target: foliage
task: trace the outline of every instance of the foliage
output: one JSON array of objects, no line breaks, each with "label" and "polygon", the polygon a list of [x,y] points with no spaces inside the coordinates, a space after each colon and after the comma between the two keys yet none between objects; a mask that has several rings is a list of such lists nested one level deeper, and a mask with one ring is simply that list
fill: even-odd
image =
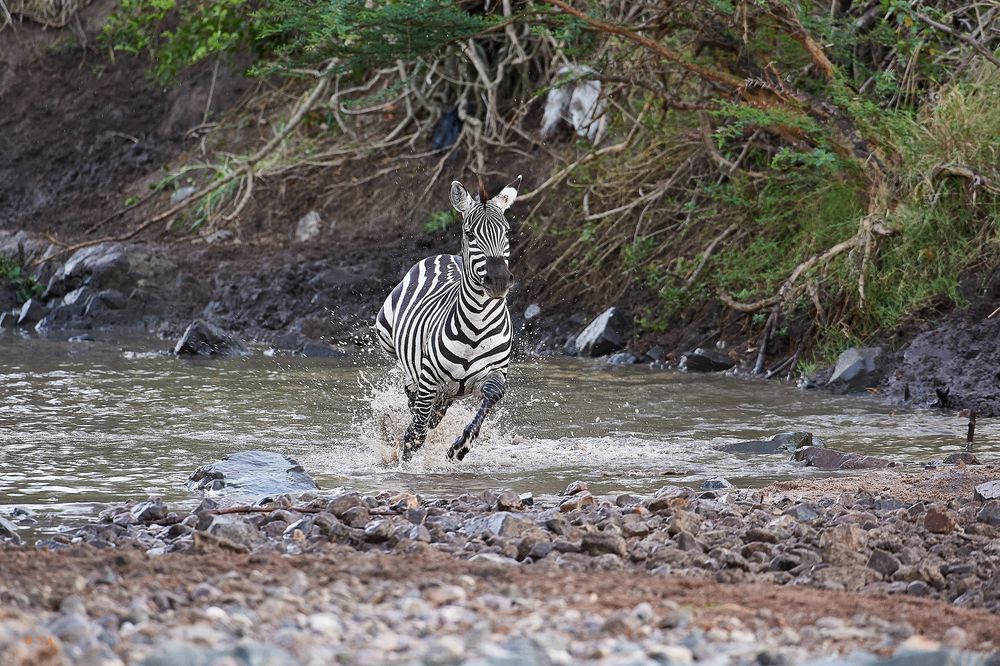
[{"label": "foliage", "polygon": [[18,303],[22,303],[41,294],[44,289],[35,276],[25,273],[22,266],[4,256],[0,256],[0,285],[8,285],[14,289]]},{"label": "foliage", "polygon": [[429,216],[429,220],[423,225],[423,231],[429,234],[444,231],[457,219],[452,210],[441,210],[433,213]]}]

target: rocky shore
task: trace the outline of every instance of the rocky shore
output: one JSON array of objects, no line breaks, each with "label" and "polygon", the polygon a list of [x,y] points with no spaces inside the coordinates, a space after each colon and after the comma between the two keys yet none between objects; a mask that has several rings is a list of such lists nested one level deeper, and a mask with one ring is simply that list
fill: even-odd
[{"label": "rocky shore", "polygon": [[[4,663],[291,664],[357,663],[522,664],[807,663],[871,664],[896,653],[893,663],[952,664],[964,650],[963,663],[994,663],[984,655],[1000,650],[1000,464],[905,473],[884,469],[859,477],[784,482],[759,490],[737,490],[719,479],[702,489],[667,486],[652,496],[594,497],[584,482],[574,482],[558,498],[543,500],[502,490],[432,500],[404,492],[277,495],[247,505],[205,498],[194,511],[179,512],[157,500],[109,507],[91,524],[1,550],[0,649]],[[7,518],[7,541],[19,540],[10,519],[31,522],[24,512]]]}]

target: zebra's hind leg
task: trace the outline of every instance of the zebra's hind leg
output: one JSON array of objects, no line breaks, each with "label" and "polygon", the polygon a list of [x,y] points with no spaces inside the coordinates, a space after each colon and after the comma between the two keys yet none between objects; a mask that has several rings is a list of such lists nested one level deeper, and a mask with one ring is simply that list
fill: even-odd
[{"label": "zebra's hind leg", "polygon": [[480,407],[470,423],[464,429],[462,435],[457,438],[447,452],[448,459],[461,461],[470,450],[474,441],[478,437],[482,423],[491,408],[501,400],[506,390],[506,377],[501,374],[491,376],[485,381],[480,389],[483,397]]}]

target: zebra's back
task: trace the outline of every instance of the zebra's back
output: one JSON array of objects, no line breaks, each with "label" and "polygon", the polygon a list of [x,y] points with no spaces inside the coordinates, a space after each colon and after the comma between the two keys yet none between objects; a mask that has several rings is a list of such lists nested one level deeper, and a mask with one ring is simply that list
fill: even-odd
[{"label": "zebra's back", "polygon": [[414,265],[387,298],[377,316],[375,328],[379,343],[386,352],[394,356],[401,362],[411,388],[416,385],[429,336],[439,329],[441,323],[450,313],[458,298],[462,267],[462,258],[457,255],[437,255],[422,260]]}]

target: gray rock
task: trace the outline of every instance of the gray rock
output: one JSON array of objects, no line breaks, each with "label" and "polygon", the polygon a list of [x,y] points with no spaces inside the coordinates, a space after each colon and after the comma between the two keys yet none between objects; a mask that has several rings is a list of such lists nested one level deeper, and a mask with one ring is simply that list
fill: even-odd
[{"label": "gray rock", "polygon": [[299,242],[307,242],[317,237],[321,231],[321,218],[318,212],[313,210],[301,217],[297,222],[295,234],[295,239]]},{"label": "gray rock", "polygon": [[17,530],[17,526],[6,518],[0,517],[0,540],[9,540],[16,544],[20,544],[22,540]]},{"label": "gray rock", "polygon": [[167,517],[168,510],[166,505],[158,498],[137,504],[131,510],[131,515],[136,521],[146,523],[162,520]]},{"label": "gray rock", "polygon": [[721,445],[715,448],[721,451],[745,454],[772,454],[793,453],[797,450],[809,446],[822,446],[818,440],[814,440],[812,433],[801,431],[778,433],[765,440],[754,440]]},{"label": "gray rock", "polygon": [[243,342],[228,334],[220,328],[208,322],[199,319],[190,324],[176,344],[174,350],[174,355],[227,356],[245,356],[249,354],[249,350]]},{"label": "gray rock", "polygon": [[794,455],[796,460],[805,462],[807,466],[813,466],[819,469],[827,470],[848,469],[875,469],[895,466],[894,462],[886,459],[842,452],[837,450],[812,446],[807,446],[796,451]]},{"label": "gray rock", "polygon": [[214,515],[206,531],[213,535],[251,549],[260,542],[262,538],[257,528],[240,518],[223,515]]},{"label": "gray rock", "polygon": [[1000,480],[994,480],[980,484],[975,487],[975,498],[980,501],[995,500],[1000,500]]},{"label": "gray rock", "polygon": [[562,495],[567,496],[571,496],[580,493],[589,491],[589,484],[580,480],[572,481],[563,492]]},{"label": "gray rock", "polygon": [[609,356],[607,360],[610,365],[629,365],[637,363],[637,358],[632,354],[628,352],[619,352]]},{"label": "gray rock", "polygon": [[103,244],[83,248],[74,253],[57,272],[49,284],[48,292],[60,292],[67,293],[82,285],[88,285],[96,289],[123,288],[133,283],[130,273],[130,262],[123,245],[104,242]]},{"label": "gray rock", "polygon": [[198,468],[189,478],[187,486],[191,491],[217,490],[234,497],[253,498],[286,493],[298,493],[316,490],[318,486],[310,476],[295,460],[274,452],[262,451],[245,451],[227,455],[221,460]]},{"label": "gray rock", "polygon": [[720,351],[710,349],[698,348],[682,355],[678,367],[681,371],[688,372],[715,372],[727,370],[736,365],[736,362]]},{"label": "gray rock", "polygon": [[0,313],[0,329],[11,329],[15,327],[20,314],[18,310],[17,314],[10,312],[4,312]]},{"label": "gray rock", "polygon": [[529,321],[537,317],[541,314],[541,307],[537,303],[533,303],[528,305],[523,315],[525,320]]},{"label": "gray rock", "polygon": [[1000,500],[987,500],[976,516],[977,521],[989,524],[1000,528]]},{"label": "gray rock", "polygon": [[706,490],[729,489],[735,487],[727,479],[719,477],[711,479],[707,479],[701,484],[701,488]]},{"label": "gray rock", "polygon": [[606,554],[610,553],[622,558],[626,557],[627,551],[627,545],[625,539],[620,535],[610,532],[598,532],[592,533],[584,534],[581,544],[581,552],[594,556]]},{"label": "gray rock", "polygon": [[946,464],[951,464],[956,465],[960,464],[973,465],[978,465],[982,464],[974,454],[970,452],[956,452],[958,453],[953,453],[945,457],[943,461]]},{"label": "gray rock", "polygon": [[491,534],[499,536],[521,536],[526,532],[536,529],[533,522],[508,512],[501,511],[487,515],[475,516],[463,524],[460,529],[461,532],[470,536],[481,536],[485,534]]},{"label": "gray rock", "polygon": [[345,351],[328,346],[324,344],[312,341],[306,341],[298,353],[300,356],[319,358],[334,358],[345,357],[348,355]]},{"label": "gray rock", "polygon": [[586,357],[598,357],[610,354],[623,348],[628,325],[626,317],[615,307],[611,307],[592,321],[575,339],[576,355]]},{"label": "gray rock", "polygon": [[826,386],[838,393],[858,392],[876,386],[882,377],[876,361],[882,352],[881,348],[873,348],[850,348],[841,353],[839,357],[833,373],[827,382]]},{"label": "gray rock", "polygon": [[67,342],[73,343],[96,342],[95,338],[89,334],[82,334],[69,337]]},{"label": "gray rock", "polygon": [[815,505],[805,502],[800,502],[785,510],[782,514],[792,516],[797,520],[806,522],[814,520],[820,516]]},{"label": "gray rock", "polygon": [[24,327],[33,325],[42,320],[45,316],[46,312],[44,307],[38,299],[31,298],[22,305],[17,321],[17,325]]},{"label": "gray rock", "polygon": [[661,345],[656,345],[647,350],[644,356],[648,359],[654,362],[661,363],[665,362],[666,358],[666,351]]},{"label": "gray rock", "polygon": [[890,576],[900,568],[901,564],[898,558],[885,550],[875,549],[869,559],[866,566],[878,572],[887,577]]},{"label": "gray rock", "polygon": [[488,552],[479,553],[470,558],[470,561],[486,562],[494,564],[505,565],[518,565],[518,561],[513,558],[503,556],[496,553]]}]

